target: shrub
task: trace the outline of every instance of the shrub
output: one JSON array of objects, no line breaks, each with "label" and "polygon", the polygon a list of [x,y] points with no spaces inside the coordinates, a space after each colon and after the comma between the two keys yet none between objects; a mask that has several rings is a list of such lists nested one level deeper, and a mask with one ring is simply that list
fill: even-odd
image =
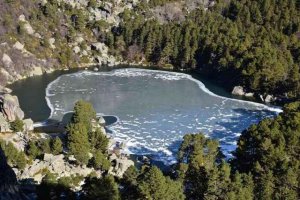
[{"label": "shrub", "polygon": [[11,129],[15,132],[20,132],[24,131],[24,122],[22,120],[18,119],[16,119],[16,120],[10,123]]},{"label": "shrub", "polygon": [[52,154],[56,155],[60,154],[63,150],[63,144],[60,138],[58,137],[57,137],[51,140],[51,150]]},{"label": "shrub", "polygon": [[35,141],[31,141],[28,143],[27,152],[26,150],[27,155],[34,159],[41,155],[41,151],[38,146],[37,146]]},{"label": "shrub", "polygon": [[0,141],[0,147],[3,151],[5,156],[6,156],[7,161],[12,167],[16,167],[23,170],[26,165],[26,158],[24,152],[20,151],[18,151],[14,145],[10,142],[7,143],[1,140]]}]

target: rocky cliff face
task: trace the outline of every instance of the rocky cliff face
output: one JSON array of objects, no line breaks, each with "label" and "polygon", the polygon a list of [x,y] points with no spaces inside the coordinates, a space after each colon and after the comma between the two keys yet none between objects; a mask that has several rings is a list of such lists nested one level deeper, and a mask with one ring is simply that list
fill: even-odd
[{"label": "rocky cliff face", "polygon": [[2,94],[4,95],[0,95],[0,111],[7,120],[8,121],[13,121],[17,119],[21,119],[21,121],[24,117],[24,113],[20,107],[19,102],[17,96],[14,96],[10,94]]},{"label": "rocky cliff face", "polygon": [[[25,0],[18,0],[12,1],[0,0],[0,69],[0,85],[4,85],[8,83],[28,77],[45,73],[58,69],[76,67],[84,67],[88,65],[114,65],[119,64],[121,59],[113,56],[108,52],[108,47],[104,44],[103,35],[110,31],[110,28],[120,22],[119,15],[126,9],[130,9],[135,5],[137,1],[114,1],[114,4],[107,1],[102,1],[93,6],[88,6],[90,1],[86,0],[75,1],[73,0],[58,0],[51,2],[44,0],[39,1]],[[83,28],[78,28],[77,20],[82,15],[84,23]],[[94,25],[91,27],[86,27],[90,25]],[[71,15],[70,12],[76,14]]]}]

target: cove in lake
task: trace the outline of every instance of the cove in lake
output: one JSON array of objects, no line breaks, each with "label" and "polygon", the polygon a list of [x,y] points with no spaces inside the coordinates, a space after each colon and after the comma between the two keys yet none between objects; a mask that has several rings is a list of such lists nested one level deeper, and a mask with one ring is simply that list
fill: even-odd
[{"label": "cove in lake", "polygon": [[75,73],[63,75],[58,78],[49,84],[46,90],[46,98],[51,111],[50,119],[55,120],[61,120],[66,113],[72,111],[75,102],[81,98],[92,103],[99,114],[110,115],[114,115],[120,120],[109,127],[115,140],[126,143],[126,152],[141,155],[150,154],[154,160],[159,160],[165,163],[173,163],[181,140],[184,135],[188,133],[193,133],[202,132],[209,137],[219,139],[222,148],[225,153],[229,155],[236,145],[236,141],[242,130],[246,129],[252,124],[259,122],[263,118],[275,116],[281,110],[276,108],[270,107],[262,104],[227,98],[219,96],[211,92],[205,87],[203,83],[186,74],[180,73],[146,70],[129,68],[131,69],[119,69],[108,72],[100,72],[82,71]]}]

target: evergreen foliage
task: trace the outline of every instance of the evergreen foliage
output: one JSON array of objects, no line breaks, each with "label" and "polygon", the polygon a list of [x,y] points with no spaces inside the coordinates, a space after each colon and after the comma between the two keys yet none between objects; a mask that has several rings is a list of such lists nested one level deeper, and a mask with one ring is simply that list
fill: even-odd
[{"label": "evergreen foliage", "polygon": [[148,62],[162,66],[173,65],[175,69],[195,69],[210,76],[217,77],[230,88],[234,85],[244,85],[248,90],[263,94],[271,93],[277,95],[285,94],[290,97],[299,97],[300,92],[299,55],[300,42],[296,39],[295,34],[299,30],[300,22],[300,13],[296,6],[296,1],[285,0],[277,2],[268,0],[254,1],[249,0],[243,1],[236,0],[227,4],[221,1],[216,1],[216,5],[206,11],[202,9],[197,9],[189,13],[183,22],[174,21],[162,24],[156,19],[145,20],[144,11],[134,10],[124,12],[122,16],[123,20],[119,28],[123,32],[115,32],[115,51],[121,51],[132,60],[132,56],[128,54],[135,45],[142,51],[137,54],[145,55],[141,59],[145,58]]},{"label": "evergreen foliage", "polygon": [[101,129],[97,128],[97,129],[93,131],[92,122],[96,120],[96,113],[92,105],[85,101],[81,100],[75,103],[74,112],[71,123],[67,126],[68,138],[68,146],[69,154],[73,155],[76,159],[78,164],[88,164],[90,158],[89,153],[93,153],[93,157],[91,160],[91,165],[96,169],[100,169],[106,171],[110,168],[110,163],[107,159],[106,153],[108,146],[109,139],[102,133]]},{"label": "evergreen foliage", "polygon": [[25,168],[27,161],[24,152],[20,151],[10,142],[6,142],[2,140],[0,140],[0,147],[3,151],[5,156],[6,156],[7,162],[13,167],[15,167],[21,170]]},{"label": "evergreen foliage", "polygon": [[14,120],[14,121],[10,123],[11,129],[12,131],[16,132],[20,132],[24,131],[24,122],[22,120],[18,119]]},{"label": "evergreen foliage", "polygon": [[42,155],[46,153],[49,154],[57,155],[61,153],[62,153],[63,147],[62,141],[57,137],[54,138],[42,139],[40,139],[35,141],[33,140],[29,141],[26,151],[27,155],[34,159],[39,158],[41,158]]},{"label": "evergreen foliage", "polygon": [[142,199],[164,200],[182,200],[186,197],[183,194],[183,188],[181,183],[176,181],[171,180],[169,177],[165,177],[161,171],[156,167],[155,166],[148,169],[141,175],[140,176],[138,180],[138,188]]},{"label": "evergreen foliage", "polygon": [[91,145],[91,149],[97,151],[102,151],[100,152],[105,153],[107,151],[109,140],[106,136],[106,135],[102,133],[101,128],[100,130],[99,128],[94,131],[89,132],[89,140]]},{"label": "evergreen foliage", "polygon": [[80,100],[76,102],[74,108],[74,113],[72,117],[72,122],[73,124],[80,123],[86,127],[87,131],[90,131],[91,125],[91,121],[94,119],[96,119],[96,113],[91,103],[81,100]]},{"label": "evergreen foliage", "polygon": [[84,194],[83,199],[90,200],[100,199],[103,200],[119,200],[120,196],[117,183],[115,181],[113,176],[109,175],[99,179],[95,177],[90,177],[86,179],[85,183],[82,188],[83,194]]},{"label": "evergreen foliage", "polygon": [[27,155],[34,159],[40,156],[41,156],[42,153],[39,147],[38,147],[36,142],[34,141],[29,141],[28,145],[27,146],[27,152],[26,150]]},{"label": "evergreen foliage", "polygon": [[89,160],[89,156],[90,144],[88,140],[88,132],[86,128],[86,125],[82,123],[78,123],[74,124],[70,124],[68,127],[68,144],[69,154],[74,155],[75,159],[76,159],[78,164],[87,164]]},{"label": "evergreen foliage", "polygon": [[295,199],[299,198],[298,188],[299,184],[300,164],[300,153],[299,149],[300,135],[300,102],[296,102],[287,105],[283,108],[284,112],[274,119],[266,119],[262,121],[257,125],[253,125],[248,129],[243,132],[238,141],[238,147],[234,153],[235,157],[232,161],[235,170],[247,173],[252,173],[256,181],[255,190],[257,196],[261,199]]},{"label": "evergreen foliage", "polygon": [[51,144],[51,150],[52,154],[57,155],[61,153],[62,153],[63,149],[63,144],[60,138],[58,137],[54,137],[56,138],[52,139]]},{"label": "evergreen foliage", "polygon": [[77,199],[76,196],[75,192],[73,192],[70,188],[71,186],[75,186],[77,185],[73,185],[73,179],[82,179],[79,177],[73,177],[75,176],[70,177],[58,178],[57,175],[49,172],[43,177],[41,184],[37,186],[37,199],[39,200],[43,200],[64,199],[73,200]]},{"label": "evergreen foliage", "polygon": [[91,165],[97,170],[108,171],[111,165],[110,161],[108,160],[106,155],[104,155],[101,151],[97,151],[93,154],[93,158],[91,160]]}]

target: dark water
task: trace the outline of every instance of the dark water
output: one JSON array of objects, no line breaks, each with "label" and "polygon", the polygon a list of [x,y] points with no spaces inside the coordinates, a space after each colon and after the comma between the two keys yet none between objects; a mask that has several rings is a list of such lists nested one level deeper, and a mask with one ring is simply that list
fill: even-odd
[{"label": "dark water", "polygon": [[[60,76],[65,74],[74,73],[84,69],[71,69],[66,71],[64,70],[58,70],[51,73],[40,75],[42,76],[35,76],[27,78],[23,80],[18,81],[8,86],[10,88],[13,90],[12,94],[18,96],[19,102],[22,109],[25,113],[25,118],[30,118],[34,121],[42,121],[47,120],[50,115],[51,111],[47,104],[45,97],[46,97],[46,86]],[[115,68],[108,68],[102,67],[100,71],[109,71]],[[95,67],[91,67],[89,70],[93,69]]]}]

